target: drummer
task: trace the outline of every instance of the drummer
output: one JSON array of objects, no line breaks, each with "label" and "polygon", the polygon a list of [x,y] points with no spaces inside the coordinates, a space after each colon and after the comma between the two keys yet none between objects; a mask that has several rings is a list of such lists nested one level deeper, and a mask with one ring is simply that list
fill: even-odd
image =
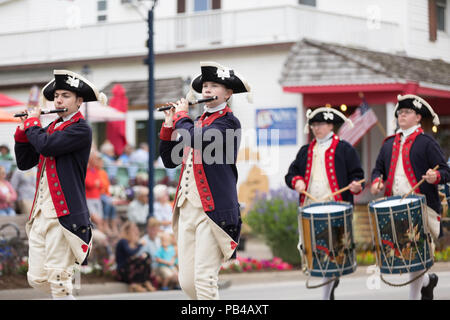
[{"label": "drummer", "polygon": [[[406,195],[422,178],[426,181],[419,186],[420,193],[425,195],[427,206],[426,211],[428,226],[435,241],[442,232],[440,224],[440,216],[442,209],[438,193],[437,184],[444,184],[450,181],[450,170],[445,160],[441,149],[437,142],[431,135],[425,134],[420,124],[423,118],[431,117],[434,125],[439,125],[439,118],[430,105],[421,97],[410,94],[398,95],[398,102],[394,110],[394,114],[397,119],[399,128],[395,135],[387,137],[384,141],[377,159],[375,167],[372,172],[372,179],[371,194],[377,194],[385,187],[384,196]],[[419,293],[422,300],[433,300],[433,290],[438,281],[438,277],[435,273],[427,274],[410,284],[409,299],[414,300],[419,299]],[[421,271],[410,273],[410,279],[416,278]],[[438,170],[430,169],[439,164]],[[379,179],[382,174],[383,180]]]},{"label": "drummer", "polygon": [[[349,190],[336,195],[330,200],[339,201],[346,201],[353,204],[353,195],[361,192],[363,187],[358,181],[364,178],[364,174],[358,154],[351,144],[339,138],[333,131],[335,125],[347,122],[352,123],[342,113],[332,108],[322,107],[313,111],[309,109],[306,114],[307,122],[305,129],[305,135],[311,128],[314,138],[310,143],[301,147],[295,159],[291,164],[285,177],[286,184],[300,194],[300,205],[307,205],[313,201],[309,198],[305,198],[304,191],[319,201],[342,188],[349,186]],[[323,300],[334,299],[334,291],[339,283],[339,279],[323,286]],[[324,283],[329,282],[329,278],[324,278]]]}]

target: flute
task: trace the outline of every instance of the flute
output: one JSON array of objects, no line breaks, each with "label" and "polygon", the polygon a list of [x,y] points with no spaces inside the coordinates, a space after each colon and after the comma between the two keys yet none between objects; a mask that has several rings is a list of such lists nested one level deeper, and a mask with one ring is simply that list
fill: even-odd
[{"label": "flute", "polygon": [[[49,114],[54,113],[65,112],[69,109],[65,108],[64,108],[62,109],[45,110],[43,110],[42,109],[41,114]],[[27,113],[17,113],[19,114],[14,114],[14,117],[21,117],[26,116],[29,114]]]},{"label": "flute", "polygon": [[[189,105],[193,105],[206,102],[212,101],[218,99],[217,95],[209,98],[199,99],[188,103]],[[156,110],[158,111],[163,111],[168,110],[174,107],[175,106],[164,106],[166,107],[161,107]]]}]

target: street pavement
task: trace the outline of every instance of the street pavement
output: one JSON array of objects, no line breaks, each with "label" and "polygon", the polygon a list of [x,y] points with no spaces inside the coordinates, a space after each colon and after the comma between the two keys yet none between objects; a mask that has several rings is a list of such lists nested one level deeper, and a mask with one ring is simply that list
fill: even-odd
[{"label": "street pavement", "polygon": [[[220,299],[227,300],[321,300],[321,288],[313,289],[306,289],[307,276],[299,270],[281,271],[259,272],[227,274],[220,275],[220,283],[232,284],[228,287],[220,290]],[[391,287],[382,282],[372,266],[358,266],[357,270],[352,274],[342,277],[339,285],[335,292],[336,300],[408,300],[408,287]],[[128,293],[126,284],[117,282],[98,284],[81,284],[81,288],[75,291],[76,299],[81,300],[188,300],[187,296],[180,290],[160,291],[144,293]],[[450,262],[445,263],[436,263],[430,271],[438,274],[439,282],[435,292],[435,299],[440,300],[450,300]],[[256,239],[251,239],[247,243],[245,251],[238,252],[240,256],[261,259],[271,259],[272,255],[269,248],[262,242]],[[27,289],[0,290],[0,300],[19,300],[48,299],[33,288]],[[400,283],[408,281],[408,274],[400,276],[385,276],[386,279],[393,283]],[[313,277],[309,280],[311,285],[317,284],[322,280]]]}]

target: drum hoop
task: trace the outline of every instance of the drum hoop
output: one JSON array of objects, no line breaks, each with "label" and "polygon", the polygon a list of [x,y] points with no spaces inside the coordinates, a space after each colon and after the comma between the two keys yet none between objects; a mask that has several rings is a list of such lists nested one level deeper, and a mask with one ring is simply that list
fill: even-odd
[{"label": "drum hoop", "polygon": [[388,213],[391,211],[383,211],[388,209],[392,210],[394,207],[396,212],[403,209],[404,211],[407,207],[411,207],[410,204],[414,205],[421,206],[426,200],[425,196],[416,194],[412,194],[414,195],[409,195],[406,199],[414,198],[414,200],[418,200],[418,204],[416,204],[417,201],[412,202],[393,206],[389,207],[379,207],[377,208],[373,205],[378,204],[384,201],[399,200],[403,199],[402,198],[401,196],[397,196],[385,197],[378,199],[372,201],[368,204],[370,213],[371,212],[382,213]]},{"label": "drum hoop", "polygon": [[[352,214],[353,212],[353,207],[349,202],[341,201],[332,201],[328,202],[318,202],[310,204],[306,206],[300,207],[299,210],[306,215],[310,216],[311,215],[321,215],[328,214],[326,215],[341,214]],[[304,210],[309,208],[321,206],[325,206],[326,205],[333,205],[342,206],[346,208],[344,210],[330,213],[313,213],[305,212]],[[328,217],[324,217],[325,220]]]}]

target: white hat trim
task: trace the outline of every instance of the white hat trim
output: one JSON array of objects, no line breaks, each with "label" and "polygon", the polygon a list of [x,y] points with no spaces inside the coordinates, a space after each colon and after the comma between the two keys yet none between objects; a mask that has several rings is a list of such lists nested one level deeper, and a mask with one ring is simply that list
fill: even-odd
[{"label": "white hat trim", "polygon": [[[90,86],[94,92],[95,95],[97,99],[101,104],[106,105],[107,103],[107,97],[103,92],[99,92],[97,88],[89,81],[85,78],[78,74],[69,70],[54,70],[54,75],[66,75],[66,74],[70,76],[74,79],[78,79],[81,80]],[[67,83],[74,87],[75,82],[72,79],[71,83]]]},{"label": "white hat trim", "polygon": [[[218,70],[217,75],[223,79],[226,78],[230,77],[229,71],[233,69],[231,69],[226,67],[216,62],[210,61],[201,61],[200,63],[200,67],[216,67]],[[234,73],[242,82],[247,91],[247,100],[249,103],[253,103],[253,95],[251,92],[251,87],[244,77],[240,75],[240,74],[233,70]],[[192,81],[191,82],[190,91],[194,91],[192,85],[193,81],[198,77],[202,75],[200,73],[198,76],[194,77]],[[188,95],[191,99],[193,94],[189,91]],[[189,100],[188,97],[187,100]]]},{"label": "white hat trim", "polygon": [[310,109],[307,110],[306,115],[307,120],[304,129],[304,133],[307,134],[309,133],[309,125],[308,120],[313,118],[316,115],[321,112],[327,111],[326,112],[324,116],[325,119],[329,118],[327,119],[333,120],[334,116],[333,113],[337,115],[350,125],[351,129],[354,126],[352,121],[339,111],[335,109],[327,107],[321,107],[313,111]]},{"label": "white hat trim", "polygon": [[[405,95],[398,95],[397,98],[398,101],[402,101],[406,99],[415,99],[413,102],[414,106],[416,106],[420,110],[423,104],[430,112],[432,116],[433,120],[433,124],[437,126],[440,125],[440,121],[438,116],[434,111],[430,105],[424,99],[419,96],[411,94],[407,94]],[[399,105],[397,101],[397,103],[394,109],[394,118],[395,116]]]}]

